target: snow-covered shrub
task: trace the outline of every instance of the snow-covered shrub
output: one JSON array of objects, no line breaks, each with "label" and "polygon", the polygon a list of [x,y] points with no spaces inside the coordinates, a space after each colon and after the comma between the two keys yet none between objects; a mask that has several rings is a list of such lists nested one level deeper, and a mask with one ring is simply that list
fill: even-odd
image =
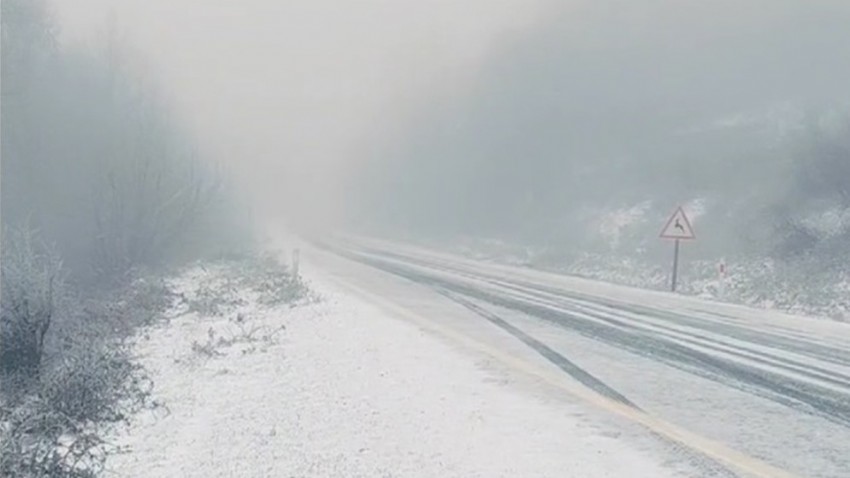
[{"label": "snow-covered shrub", "polygon": [[258,302],[265,306],[272,307],[285,304],[295,305],[303,299],[309,299],[309,290],[299,277],[294,275],[289,268],[276,257],[269,254],[259,254],[247,260],[241,261],[232,269],[233,277],[241,287],[246,288],[259,295]]},{"label": "snow-covered shrub", "polygon": [[205,317],[223,316],[246,304],[245,292],[256,295],[257,303],[267,307],[286,305],[295,306],[299,304],[318,300],[300,278],[292,274],[288,267],[272,255],[255,254],[250,256],[219,262],[212,267],[222,268],[222,273],[201,279],[197,286],[188,296],[189,310]]},{"label": "snow-covered shrub", "polygon": [[192,346],[192,351],[198,355],[207,358],[222,356],[225,355],[218,350],[220,343],[220,337],[217,337],[214,328],[209,328],[205,342],[202,343],[197,341],[193,341]]},{"label": "snow-covered shrub", "polygon": [[244,299],[238,295],[237,290],[232,283],[215,280],[211,280],[201,282],[193,293],[188,302],[189,310],[205,317],[212,317],[221,316],[230,311],[244,304]]},{"label": "snow-covered shrub", "polygon": [[86,347],[91,351],[100,346],[123,348],[125,339],[132,336],[141,327],[150,325],[163,317],[163,311],[174,302],[174,294],[161,280],[133,280],[126,286],[99,292],[97,296],[81,297],[76,294],[68,294],[62,304],[62,312],[55,318],[45,339],[45,355],[43,365],[44,372],[78,356],[80,347]]},{"label": "snow-covered shrub", "polygon": [[140,277],[130,283],[124,290],[120,300],[123,307],[123,323],[131,327],[148,326],[159,318],[166,309],[172,306],[177,297],[166,281],[159,277]]},{"label": "snow-covered shrub", "polygon": [[3,316],[0,355],[3,367],[0,376],[0,476],[78,478],[99,476],[109,447],[101,439],[104,425],[127,420],[139,408],[157,405],[151,400],[152,384],[141,367],[133,363],[124,341],[136,327],[149,323],[173,302],[173,295],[162,281],[135,281],[104,296],[84,301],[62,289],[61,263],[45,248],[39,246],[31,231],[16,232],[4,241],[2,260]]},{"label": "snow-covered shrub", "polygon": [[55,254],[37,240],[35,233],[29,229],[13,230],[3,238],[2,254],[0,258],[0,298],[0,371],[4,374],[20,374],[31,377],[38,375],[44,352],[44,341],[52,320],[57,311],[57,302],[63,287],[62,266]]},{"label": "snow-covered shrub", "polygon": [[7,408],[3,414],[0,429],[0,476],[28,478],[93,478],[103,471],[107,445],[93,430],[81,427],[71,419],[55,409],[38,395],[31,395],[22,403],[13,408]]},{"label": "snow-covered shrub", "polygon": [[29,381],[26,387],[5,388],[10,376],[5,376],[0,403],[0,476],[67,478],[88,478],[101,475],[105,458],[112,448],[101,439],[104,427],[117,422],[126,422],[138,410],[159,405],[151,399],[153,384],[142,367],[134,363],[118,336],[108,333],[108,324],[97,324],[93,318],[87,327],[64,327],[57,349],[50,352],[42,364],[37,382]]},{"label": "snow-covered shrub", "polygon": [[258,279],[254,286],[254,290],[259,294],[259,303],[265,306],[272,307],[285,304],[292,306],[296,305],[303,299],[313,300],[314,299],[309,293],[308,289],[299,277],[281,274],[268,274],[263,277]]},{"label": "snow-covered shrub", "polygon": [[220,357],[226,355],[224,350],[236,347],[244,354],[253,353],[259,349],[264,350],[277,343],[279,333],[287,328],[282,325],[274,328],[257,322],[251,317],[239,313],[227,320],[227,326],[218,332],[210,326],[208,330],[206,340],[202,343],[195,340],[192,344],[192,349],[197,355],[207,358]]},{"label": "snow-covered shrub", "polygon": [[80,343],[64,354],[61,360],[45,372],[42,378],[41,394],[52,408],[78,423],[104,422],[108,423],[126,421],[134,413],[144,407],[152,404],[151,397],[153,384],[141,367],[133,362],[124,347],[104,342],[99,344],[95,343]]}]

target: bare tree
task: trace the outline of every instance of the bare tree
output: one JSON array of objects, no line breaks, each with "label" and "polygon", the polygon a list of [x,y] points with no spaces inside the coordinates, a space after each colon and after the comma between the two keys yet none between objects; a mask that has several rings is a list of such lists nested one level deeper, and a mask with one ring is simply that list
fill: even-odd
[{"label": "bare tree", "polygon": [[72,273],[90,279],[112,279],[139,265],[155,264],[175,255],[171,250],[196,229],[196,221],[204,216],[219,190],[218,180],[195,153],[191,138],[179,128],[157,90],[133,61],[132,53],[124,48],[114,28],[110,29],[101,53],[61,47],[54,41],[52,24],[41,0],[3,0],[3,14],[2,189],[2,224],[19,227],[28,219],[58,249]]}]

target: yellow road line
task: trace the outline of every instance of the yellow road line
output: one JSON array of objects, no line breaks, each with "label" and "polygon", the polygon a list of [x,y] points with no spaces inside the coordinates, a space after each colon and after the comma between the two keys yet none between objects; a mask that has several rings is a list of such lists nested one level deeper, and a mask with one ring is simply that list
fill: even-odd
[{"label": "yellow road line", "polygon": [[638,424],[672,441],[704,455],[726,466],[732,470],[754,478],[797,478],[793,474],[757,459],[732,449],[721,443],[701,436],[665,421],[611,399],[579,384],[569,380],[564,376],[508,354],[458,331],[439,324],[411,311],[390,302],[384,298],[353,285],[341,279],[333,277],[334,282],[369,301],[379,308],[397,317],[406,319],[425,329],[440,335],[469,349],[484,354],[513,369],[542,380],[584,402]]}]

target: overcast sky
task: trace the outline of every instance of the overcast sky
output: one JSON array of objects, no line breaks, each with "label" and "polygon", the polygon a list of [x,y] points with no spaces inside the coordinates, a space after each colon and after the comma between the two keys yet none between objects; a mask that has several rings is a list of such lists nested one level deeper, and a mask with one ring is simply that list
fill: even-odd
[{"label": "overcast sky", "polygon": [[490,49],[503,38],[514,36],[534,23],[540,11],[540,0],[429,0],[423,1],[363,0],[52,0],[64,41],[98,44],[111,22],[125,42],[137,51],[188,123],[194,128],[207,153],[233,166],[244,183],[266,203],[294,202],[281,191],[321,190],[325,197],[334,189],[334,177],[346,173],[340,165],[368,154],[372,139],[390,134],[400,118],[442,90],[458,88],[474,76]]},{"label": "overcast sky", "polygon": [[[506,170],[513,182],[528,169],[523,161],[536,159],[545,180],[556,183],[577,164],[605,156],[661,155],[671,136],[733,127],[770,117],[787,106],[850,104],[850,0],[242,0],[52,0],[65,40],[97,44],[109,24],[135,49],[191,127],[208,155],[229,165],[257,202],[274,213],[291,206],[315,214],[351,199],[335,196],[340,182],[364,159],[385,154],[410,157],[414,162],[492,160],[517,163]],[[721,133],[713,143],[698,144],[705,157],[730,142]],[[441,178],[421,186],[426,195],[439,194]],[[528,174],[529,189],[547,182]],[[491,197],[476,192],[485,206],[492,207]]]}]

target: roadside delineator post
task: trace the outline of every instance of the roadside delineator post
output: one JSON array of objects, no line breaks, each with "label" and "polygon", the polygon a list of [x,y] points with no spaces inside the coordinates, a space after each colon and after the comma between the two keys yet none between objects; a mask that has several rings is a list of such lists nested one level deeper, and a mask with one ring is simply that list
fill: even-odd
[{"label": "roadside delineator post", "polygon": [[674,248],[674,254],[671,278],[671,291],[675,292],[677,287],[680,246],[681,240],[694,240],[696,237],[690,222],[681,205],[671,216],[664,227],[661,232],[660,237],[664,239],[670,239],[675,241]]},{"label": "roadside delineator post", "polygon": [[293,278],[297,279],[299,278],[300,258],[300,249],[296,248],[292,252],[292,270]]}]

